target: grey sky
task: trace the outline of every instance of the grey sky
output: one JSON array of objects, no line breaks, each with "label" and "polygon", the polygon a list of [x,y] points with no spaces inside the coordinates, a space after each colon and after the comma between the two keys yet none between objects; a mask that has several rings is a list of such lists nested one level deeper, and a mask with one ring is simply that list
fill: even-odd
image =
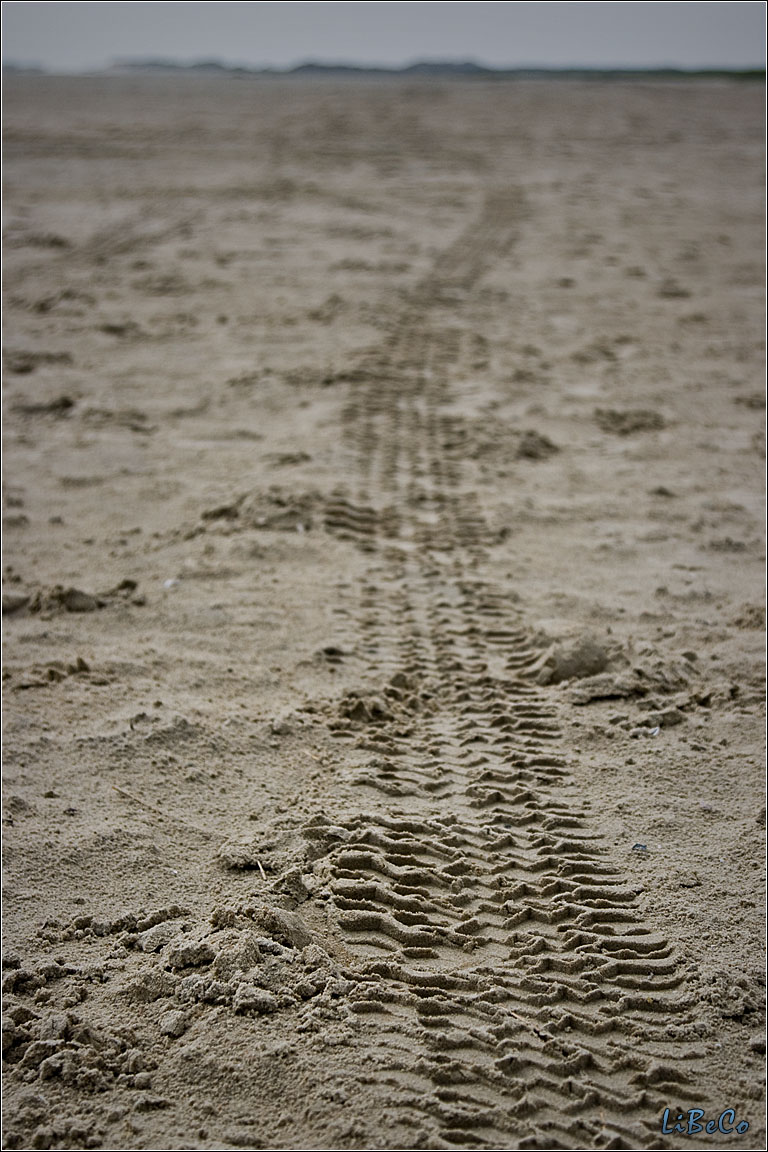
[{"label": "grey sky", "polygon": [[420,58],[471,59],[491,65],[598,66],[760,66],[764,63],[765,4],[756,2],[608,2],[390,3],[128,2],[25,2],[8,0],[3,5],[4,59],[64,70],[102,67],[117,57],[170,57],[183,61],[216,58],[225,62],[283,67],[308,59],[397,65]]}]

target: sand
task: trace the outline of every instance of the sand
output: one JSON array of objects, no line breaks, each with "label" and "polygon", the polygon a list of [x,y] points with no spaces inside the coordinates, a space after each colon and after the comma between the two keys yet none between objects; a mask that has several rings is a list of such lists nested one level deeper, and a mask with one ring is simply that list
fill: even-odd
[{"label": "sand", "polygon": [[[4,625],[5,637],[5,1146],[9,1148],[763,1148],[763,554],[762,87],[745,83],[425,82],[122,76],[83,78],[16,76],[6,80]],[[672,1120],[692,1109],[750,1127],[742,1134],[663,1134],[664,1109]]]}]

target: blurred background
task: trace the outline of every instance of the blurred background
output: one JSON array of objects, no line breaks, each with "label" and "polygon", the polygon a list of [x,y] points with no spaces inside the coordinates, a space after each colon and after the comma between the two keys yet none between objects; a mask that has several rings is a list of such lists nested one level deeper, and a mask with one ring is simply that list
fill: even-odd
[{"label": "blurred background", "polygon": [[759,2],[709,3],[82,3],[12,2],[3,4],[4,63],[55,71],[97,71],[129,58],[160,59],[189,64],[204,61],[254,68],[287,68],[308,60],[394,68],[422,58],[469,61],[493,67],[655,68],[665,66],[693,69],[710,67],[757,68],[764,63],[765,5]]}]

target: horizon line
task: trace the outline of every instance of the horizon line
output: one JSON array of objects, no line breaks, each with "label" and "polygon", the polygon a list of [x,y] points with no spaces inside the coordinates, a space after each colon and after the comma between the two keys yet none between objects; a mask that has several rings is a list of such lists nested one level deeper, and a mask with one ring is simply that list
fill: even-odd
[{"label": "horizon line", "polygon": [[287,65],[251,64],[229,61],[213,57],[181,58],[147,56],[112,57],[108,63],[71,67],[42,64],[36,61],[2,60],[2,70],[53,75],[82,75],[120,70],[138,70],[201,71],[206,70],[254,74],[270,74],[287,75],[303,71],[350,72],[394,75],[422,70],[467,75],[505,75],[528,72],[543,73],[616,73],[690,73],[765,74],[766,63],[735,65],[718,63],[684,64],[667,62],[647,64],[610,63],[590,64],[565,63],[561,64],[523,63],[500,65],[485,64],[473,59],[448,57],[421,57],[399,64],[389,64],[315,58],[306,58]]}]

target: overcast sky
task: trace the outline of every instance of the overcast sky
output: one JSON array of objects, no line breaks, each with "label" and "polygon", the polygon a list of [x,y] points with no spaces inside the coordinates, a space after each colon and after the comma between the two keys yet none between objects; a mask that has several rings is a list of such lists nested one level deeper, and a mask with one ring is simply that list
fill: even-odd
[{"label": "overcast sky", "polygon": [[425,58],[468,59],[495,66],[660,66],[763,66],[766,10],[764,2],[583,2],[416,3],[104,2],[27,2],[8,0],[3,5],[4,59],[62,70],[101,68],[119,57],[170,57],[184,62],[204,58],[251,65],[284,67],[308,60],[397,65]]}]

